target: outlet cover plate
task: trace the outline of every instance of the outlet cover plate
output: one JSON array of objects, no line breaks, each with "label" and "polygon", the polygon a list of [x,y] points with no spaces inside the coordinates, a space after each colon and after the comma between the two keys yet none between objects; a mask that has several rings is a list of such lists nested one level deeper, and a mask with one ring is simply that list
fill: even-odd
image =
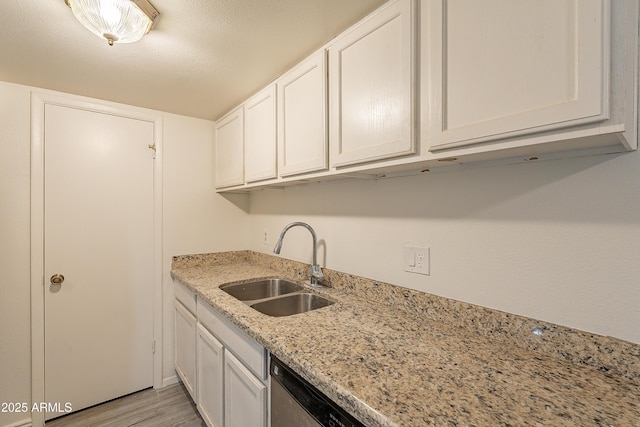
[{"label": "outlet cover plate", "polygon": [[430,248],[426,244],[414,243],[408,243],[403,245],[403,251],[404,271],[426,275],[430,275]]}]

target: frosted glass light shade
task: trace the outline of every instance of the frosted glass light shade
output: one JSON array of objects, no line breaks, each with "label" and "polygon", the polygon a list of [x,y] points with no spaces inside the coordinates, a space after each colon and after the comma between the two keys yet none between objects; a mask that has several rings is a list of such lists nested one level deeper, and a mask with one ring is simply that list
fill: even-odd
[{"label": "frosted glass light shade", "polygon": [[148,16],[137,4],[130,0],[66,0],[77,20],[90,31],[99,37],[106,39],[110,45],[116,43],[130,43],[140,40],[150,29],[157,14],[157,10],[154,17]]}]

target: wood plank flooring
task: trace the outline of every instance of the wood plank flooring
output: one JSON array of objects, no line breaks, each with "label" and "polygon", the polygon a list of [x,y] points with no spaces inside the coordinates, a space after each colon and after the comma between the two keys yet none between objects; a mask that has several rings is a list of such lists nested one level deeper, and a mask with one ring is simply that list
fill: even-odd
[{"label": "wood plank flooring", "polygon": [[187,391],[182,384],[178,383],[158,390],[148,389],[61,417],[57,418],[46,423],[46,427],[127,427],[131,426],[142,427],[206,427]]}]

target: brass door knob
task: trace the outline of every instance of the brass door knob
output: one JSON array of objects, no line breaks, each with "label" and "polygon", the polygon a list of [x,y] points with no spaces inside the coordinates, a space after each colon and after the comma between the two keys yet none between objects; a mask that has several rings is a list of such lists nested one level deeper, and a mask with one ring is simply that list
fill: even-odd
[{"label": "brass door knob", "polygon": [[64,275],[60,274],[54,274],[50,279],[51,284],[56,285],[61,285],[64,281]]}]

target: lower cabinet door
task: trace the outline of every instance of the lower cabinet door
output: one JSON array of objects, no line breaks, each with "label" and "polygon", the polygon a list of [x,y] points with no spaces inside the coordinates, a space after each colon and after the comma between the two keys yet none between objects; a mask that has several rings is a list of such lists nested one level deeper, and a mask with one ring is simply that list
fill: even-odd
[{"label": "lower cabinet door", "polygon": [[190,394],[193,400],[197,402],[196,387],[196,326],[197,320],[195,316],[191,313],[179,302],[175,299],[174,303],[175,307],[175,368],[185,387]]},{"label": "lower cabinet door", "polygon": [[197,328],[197,383],[198,393],[197,406],[200,413],[209,427],[223,427],[223,364],[224,356],[223,346],[205,327],[198,323]]},{"label": "lower cabinet door", "polygon": [[225,349],[224,365],[225,385],[224,397],[225,427],[265,427],[267,423],[267,386],[259,380],[230,352]]}]

